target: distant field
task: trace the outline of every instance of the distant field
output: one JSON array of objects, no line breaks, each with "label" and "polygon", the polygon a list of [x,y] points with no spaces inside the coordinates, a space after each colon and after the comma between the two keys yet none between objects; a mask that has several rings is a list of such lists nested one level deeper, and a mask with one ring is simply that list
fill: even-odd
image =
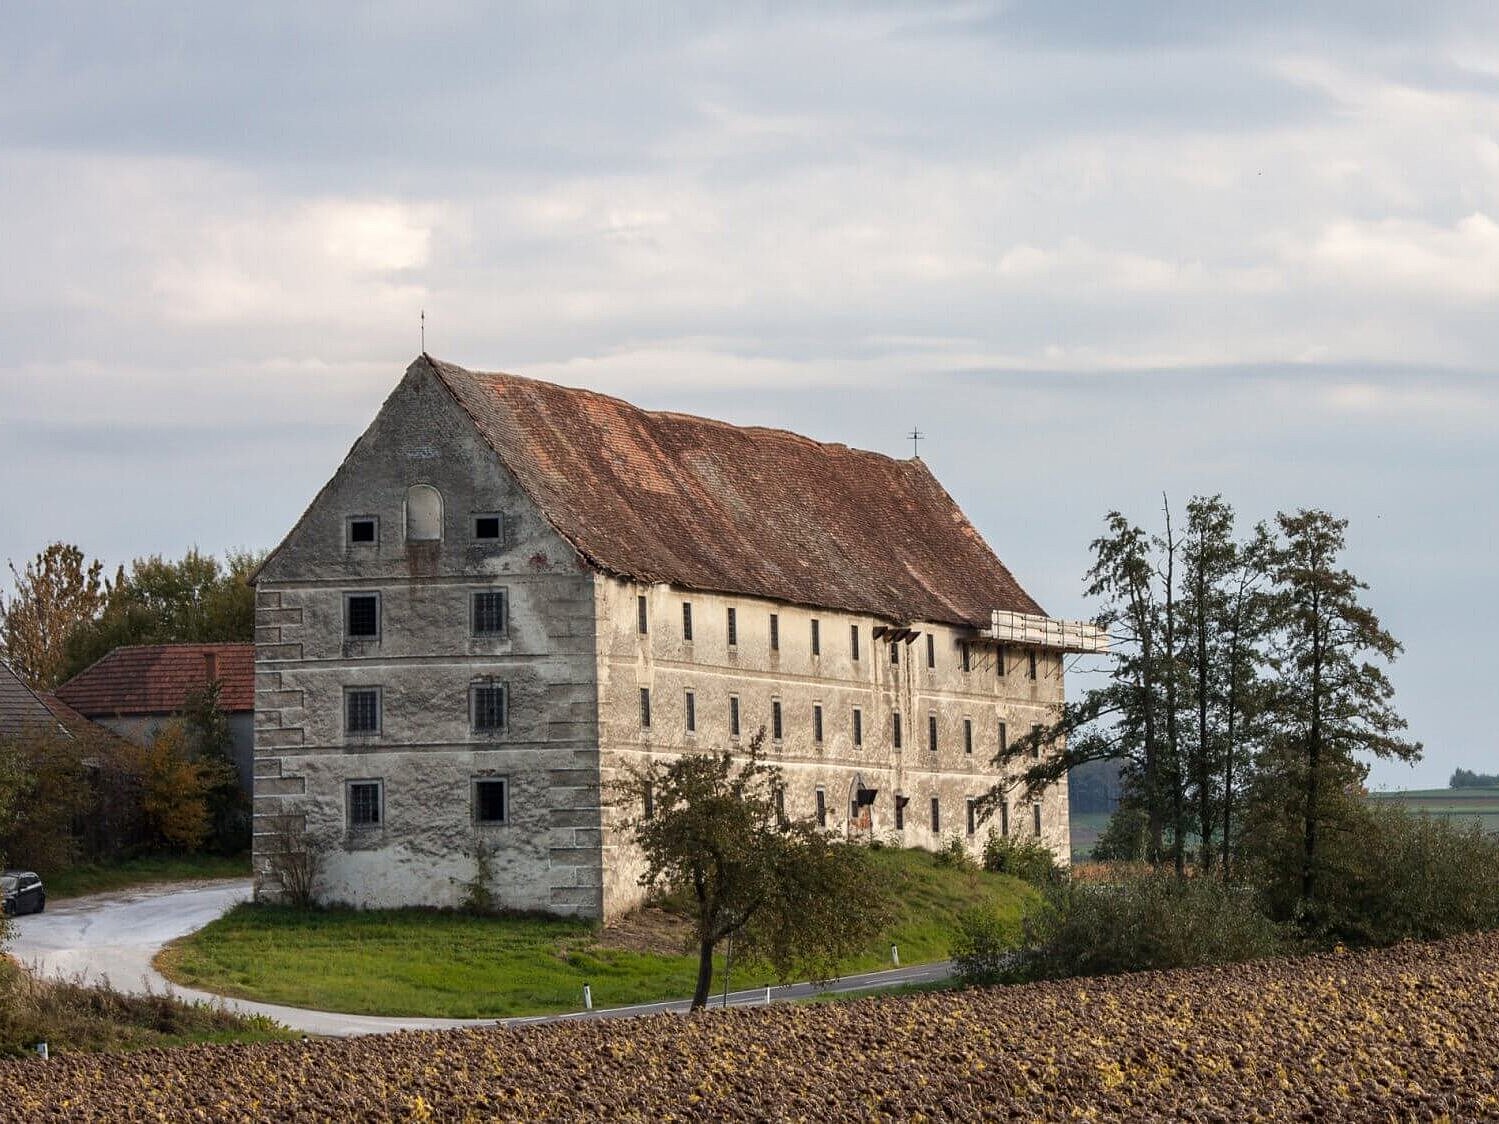
[{"label": "distant field", "polygon": [[1499,788],[1445,789],[1413,790],[1370,794],[1373,800],[1397,802],[1413,812],[1420,812],[1445,818],[1455,823],[1476,823],[1488,831],[1499,832]]},{"label": "distant field", "polygon": [[1112,813],[1108,812],[1072,812],[1070,816],[1071,832],[1071,854],[1074,862],[1088,861],[1095,843],[1107,826]]}]

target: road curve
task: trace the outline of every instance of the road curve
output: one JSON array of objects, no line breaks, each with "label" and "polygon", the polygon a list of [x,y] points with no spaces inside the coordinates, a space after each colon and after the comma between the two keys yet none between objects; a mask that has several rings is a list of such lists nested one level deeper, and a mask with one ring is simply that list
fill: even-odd
[{"label": "road curve", "polygon": [[[13,919],[13,938],[6,951],[39,975],[102,980],[127,993],[170,993],[180,998],[216,1004],[241,1014],[266,1016],[294,1030],[310,1034],[340,1036],[497,1025],[517,1026],[582,1018],[625,1017],[689,1010],[687,1000],[551,1015],[496,1019],[454,1019],[376,1016],[320,1011],[248,1001],[183,987],[166,980],[151,963],[163,946],[200,928],[252,895],[249,878],[147,887],[49,903],[46,913]],[[844,977],[826,984],[794,984],[770,989],[771,1002],[945,979],[951,974],[950,964],[944,962]],[[762,1005],[768,1000],[765,987],[729,993],[730,1006]],[[722,1003],[721,995],[714,995],[713,1006]]]}]

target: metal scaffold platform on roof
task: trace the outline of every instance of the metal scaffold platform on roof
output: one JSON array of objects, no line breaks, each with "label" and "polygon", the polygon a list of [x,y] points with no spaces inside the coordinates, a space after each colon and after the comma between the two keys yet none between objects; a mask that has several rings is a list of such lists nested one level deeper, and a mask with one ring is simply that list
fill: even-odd
[{"label": "metal scaffold platform on roof", "polygon": [[1107,653],[1109,649],[1108,633],[1089,622],[1067,621],[1036,615],[996,610],[992,614],[991,628],[983,635],[997,643],[1035,646],[1070,653]]}]

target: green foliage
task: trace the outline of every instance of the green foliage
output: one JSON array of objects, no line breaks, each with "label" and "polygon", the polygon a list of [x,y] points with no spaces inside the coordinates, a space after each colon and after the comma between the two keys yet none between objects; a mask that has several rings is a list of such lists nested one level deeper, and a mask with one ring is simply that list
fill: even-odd
[{"label": "green foliage", "polygon": [[478,916],[490,916],[500,912],[500,902],[493,889],[494,877],[493,863],[489,848],[483,840],[475,843],[474,862],[475,867],[473,878],[466,884],[463,912]]},{"label": "green foliage", "polygon": [[630,807],[653,805],[653,814],[630,822],[646,862],[642,885],[689,900],[700,971],[693,999],[694,1010],[705,1005],[711,980],[713,950],[731,936],[745,955],[761,958],[785,979],[798,970],[812,975],[831,974],[839,961],[865,947],[887,922],[893,905],[866,849],[835,840],[808,819],[787,819],[780,811],[777,796],[784,788],[780,772],[758,760],[763,730],[752,741],[747,759],[737,762],[731,753],[693,754],[648,766],[618,787]]},{"label": "green foliage", "polygon": [[1499,788],[1499,774],[1484,774],[1461,768],[1454,770],[1448,786],[1453,789],[1472,788]]},{"label": "green foliage", "polygon": [[983,855],[983,867],[987,872],[1011,875],[1032,885],[1041,886],[1053,880],[1058,874],[1055,858],[1050,848],[1036,837],[1018,838],[1003,836],[991,829],[986,840]]},{"label": "green foliage", "polygon": [[954,834],[949,836],[934,854],[934,861],[940,866],[957,870],[973,870],[978,865],[968,851],[961,835]]},{"label": "green foliage", "polygon": [[147,746],[122,749],[122,753],[131,761],[140,786],[140,806],[151,843],[157,848],[192,852],[201,848],[210,832],[209,781],[203,764],[193,757],[183,725],[176,721],[165,724]]},{"label": "green foliage", "polygon": [[950,952],[956,978],[965,985],[984,985],[1002,982],[1013,972],[1017,957],[1018,926],[1012,921],[1001,917],[991,908],[974,907],[960,916]]},{"label": "green foliage", "polygon": [[250,807],[232,755],[232,738],[228,716],[220,707],[221,681],[215,680],[189,692],[180,716],[199,767],[209,819],[207,843],[210,849],[221,855],[236,855],[249,848],[251,840],[251,822]]},{"label": "green foliage", "polygon": [[1113,974],[1137,970],[1177,968],[1254,959],[1277,954],[1283,946],[1279,929],[1261,910],[1252,893],[1205,878],[1179,878],[1160,872],[1107,885],[1058,882],[1046,888],[1042,904],[1027,914],[1023,923],[1023,949],[1002,974],[1012,980]]},{"label": "green foliage", "polygon": [[1140,862],[1146,857],[1149,840],[1149,827],[1146,813],[1138,804],[1122,802],[1109,819],[1108,825],[1095,843],[1092,856],[1095,860],[1107,862]]},{"label": "green foliage", "polygon": [[0,741],[0,850],[11,865],[47,872],[69,866],[78,856],[73,822],[92,804],[85,764],[89,746],[53,727]]},{"label": "green foliage", "polygon": [[192,548],[180,560],[172,561],[157,555],[134,559],[128,573],[122,566],[106,590],[100,613],[80,621],[66,638],[66,675],[75,675],[117,647],[126,645],[183,642],[251,641],[254,637],[254,594],[247,577],[265,556],[254,552],[230,552],[223,563]]}]

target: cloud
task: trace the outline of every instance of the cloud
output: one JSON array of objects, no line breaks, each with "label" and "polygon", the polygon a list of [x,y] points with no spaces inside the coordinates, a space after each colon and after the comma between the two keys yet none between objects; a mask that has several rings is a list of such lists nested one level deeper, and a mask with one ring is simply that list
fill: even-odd
[{"label": "cloud", "polygon": [[1317,279],[1360,288],[1465,301],[1486,301],[1499,293],[1499,224],[1484,213],[1473,213],[1448,227],[1412,220],[1391,218],[1371,222],[1341,221],[1327,226],[1306,253],[1307,265]]}]

